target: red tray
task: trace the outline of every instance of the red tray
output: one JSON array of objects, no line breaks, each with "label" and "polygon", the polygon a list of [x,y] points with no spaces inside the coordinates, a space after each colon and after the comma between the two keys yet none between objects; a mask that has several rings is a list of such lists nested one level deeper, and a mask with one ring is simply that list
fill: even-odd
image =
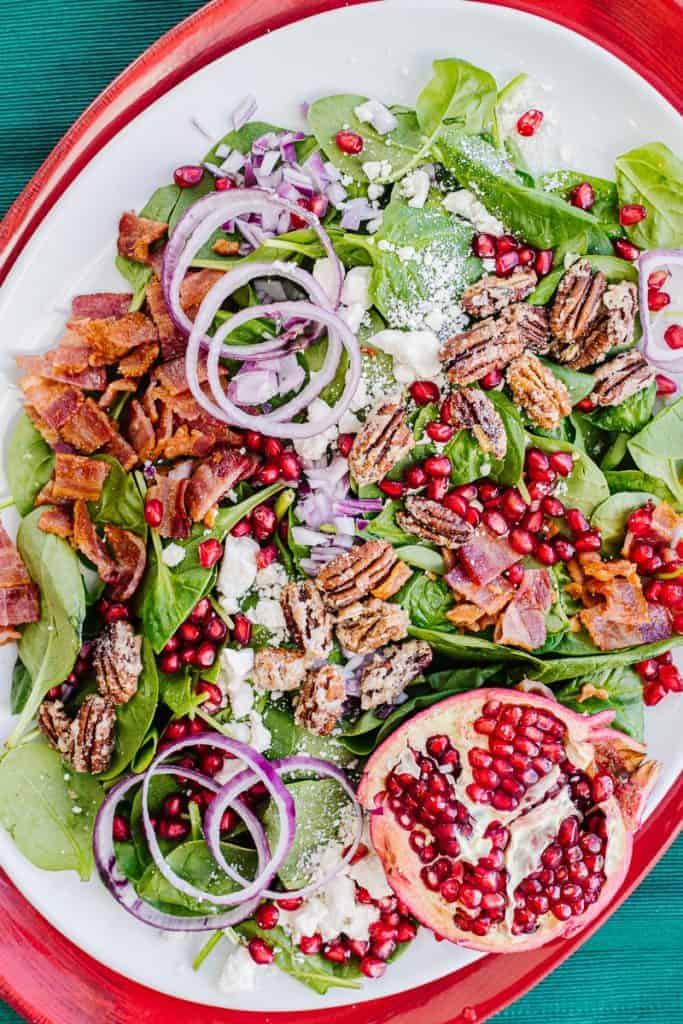
[{"label": "red tray", "polygon": [[[163,36],[104,91],[64,136],[0,223],[0,284],[42,218],[100,148],[140,112],[170,88],[207,63],[263,33],[320,12],[367,1],[364,0],[240,0],[216,0]],[[52,927],[0,872],[0,906],[3,912],[3,951],[0,969],[0,996],[30,1021],[48,1024],[188,1024],[326,1024],[330,1010],[325,1008],[295,1013],[249,1013],[206,1007],[165,996],[126,979],[93,960]],[[586,941],[649,872],[680,831],[683,782],[680,778],[637,834],[630,870],[615,900],[590,927],[570,940],[559,940],[531,953],[487,956],[452,975],[405,993],[357,1005],[333,1009],[336,1024],[468,1024],[481,1022],[524,994]],[[680,60],[683,21],[678,0],[650,0],[647,18],[642,18],[642,5],[636,0],[498,0],[499,5],[527,11],[570,28],[609,50],[654,85],[679,110],[683,109],[683,83]]]}]

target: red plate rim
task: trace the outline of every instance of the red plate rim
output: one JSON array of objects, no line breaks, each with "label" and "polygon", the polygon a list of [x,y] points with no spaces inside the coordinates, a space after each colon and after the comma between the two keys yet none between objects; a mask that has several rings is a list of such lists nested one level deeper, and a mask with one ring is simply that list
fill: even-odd
[{"label": "red plate rim", "polygon": [[[215,0],[163,36],[119,76],[84,112],[47,158],[0,223],[0,284],[4,279],[35,230],[62,193],[100,149],[137,114],[179,82],[218,57],[266,32],[325,11],[370,1],[361,0]],[[0,870],[0,903],[4,917],[4,952],[0,978],[0,995],[26,1018],[53,1024],[82,1024],[84,1018],[106,1024],[187,1024],[255,1024],[264,1020],[263,1014],[208,1007],[167,996],[125,978],[89,957],[54,928],[30,905]],[[356,1024],[360,1010],[365,1024],[421,1024],[461,1024],[485,1020],[516,1000],[581,946],[634,890],[680,833],[683,779],[681,775],[637,834],[630,869],[613,903],[586,929],[569,940],[558,940],[536,951],[511,955],[490,955],[448,976],[410,991],[361,1004],[333,1008],[337,1024]],[[633,0],[617,0],[607,7],[599,0],[568,0],[560,6],[553,0],[482,0],[544,17],[576,32],[605,48],[648,80],[678,110],[683,109],[683,83],[676,58],[682,33],[680,19],[669,0],[655,0],[645,21]],[[283,1024],[322,1024],[329,1011],[321,1002],[320,1010],[267,1014]]]}]

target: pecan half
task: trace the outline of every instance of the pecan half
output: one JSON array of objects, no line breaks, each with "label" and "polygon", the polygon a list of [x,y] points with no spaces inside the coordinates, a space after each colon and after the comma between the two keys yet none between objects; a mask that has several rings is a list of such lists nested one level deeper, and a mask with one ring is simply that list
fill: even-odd
[{"label": "pecan half", "polygon": [[448,400],[449,422],[459,429],[470,429],[483,450],[491,453],[496,459],[504,459],[507,451],[507,434],[501,417],[489,397],[480,389],[469,388],[452,392]]},{"label": "pecan half", "polygon": [[325,607],[319,589],[310,581],[288,583],[280,592],[280,603],[290,633],[299,647],[303,648],[307,654],[319,658],[326,658],[332,648],[332,619]]},{"label": "pecan half", "polygon": [[480,318],[488,317],[515,303],[522,302],[534,289],[538,280],[536,272],[532,269],[519,268],[507,277],[499,277],[495,275],[487,275],[465,289],[460,301],[462,307],[471,317]]},{"label": "pecan half", "polygon": [[570,396],[565,385],[557,379],[549,368],[543,365],[537,357],[530,353],[525,353],[510,364],[507,371],[506,378],[516,404],[520,405],[537,425],[546,430],[554,430],[559,426],[562,418],[570,413],[572,408]]},{"label": "pecan half", "polygon": [[490,318],[483,320],[467,331],[458,334],[449,339],[441,348],[439,356],[447,371],[449,379],[457,384],[466,385],[477,381],[491,371],[504,369],[511,360],[521,354],[524,348],[519,324],[509,322],[502,316],[497,319]]},{"label": "pecan half", "polygon": [[542,306],[536,306],[522,302],[511,306],[504,310],[499,319],[508,325],[517,327],[525,350],[538,354],[545,354],[550,348],[550,333],[548,311]]},{"label": "pecan half", "polygon": [[106,625],[97,639],[93,652],[93,665],[100,693],[115,705],[126,704],[137,692],[139,677],[142,671],[141,652],[142,637],[136,635],[130,623],[126,621],[118,621]]},{"label": "pecan half", "polygon": [[109,767],[114,750],[116,729],[116,712],[112,703],[98,694],[93,694],[87,698],[81,707],[78,715],[71,725],[73,744],[72,764],[77,772],[88,772],[92,774],[100,774]]},{"label": "pecan half", "polygon": [[269,691],[290,691],[298,689],[303,681],[309,664],[309,660],[303,651],[292,650],[281,648],[263,648],[255,652],[253,672],[253,681],[258,688]]},{"label": "pecan half", "polygon": [[71,731],[72,722],[66,713],[62,701],[58,700],[44,700],[38,709],[37,718],[38,726],[50,745],[57,750],[66,760],[70,760],[73,750],[73,737]]},{"label": "pecan half", "polygon": [[580,260],[569,268],[560,280],[550,312],[550,329],[556,340],[553,350],[561,362],[569,362],[575,358],[581,349],[580,340],[587,335],[599,316],[602,308],[602,298],[606,288],[606,277],[601,271],[594,274],[590,264],[587,260]]},{"label": "pecan half", "polygon": [[345,697],[345,685],[341,673],[334,666],[326,664],[309,670],[300,691],[294,713],[295,723],[320,736],[326,736],[333,730],[342,713],[342,707]]},{"label": "pecan half", "polygon": [[388,643],[400,640],[407,636],[409,618],[406,612],[398,605],[385,602],[375,598],[364,603],[355,604],[342,611],[337,618],[336,627],[337,638],[345,649],[356,654],[369,654]]},{"label": "pecan half", "polygon": [[405,406],[401,400],[389,399],[369,414],[362,428],[356,436],[348,457],[349,467],[354,478],[361,485],[374,483],[380,480],[403,458],[408,454],[415,444],[413,434],[407,422]]},{"label": "pecan half", "polygon": [[411,573],[405,564],[399,561],[393,548],[385,540],[373,540],[357,546],[330,561],[320,572],[316,578],[316,584],[323,592],[324,599],[328,607],[337,609],[346,607],[369,595],[385,598],[391,596],[399,590]]},{"label": "pecan half", "polygon": [[472,535],[473,527],[454,511],[433,500],[413,495],[405,499],[405,512],[397,512],[396,519],[402,529],[438,546],[450,549],[454,549],[462,545]]},{"label": "pecan half", "polygon": [[377,651],[368,662],[361,675],[361,709],[366,710],[388,703],[393,703],[403,692],[407,685],[411,682],[432,662],[432,652],[430,646],[423,640],[410,640],[401,644],[390,644]]},{"label": "pecan half", "polygon": [[630,282],[622,282],[616,285],[611,285],[605,290],[602,301],[602,312],[598,319],[582,341],[578,353],[569,363],[571,368],[579,370],[603,361],[612,348],[628,346],[633,340],[635,318],[638,307],[636,285]]},{"label": "pecan half", "polygon": [[601,365],[595,372],[594,377],[596,385],[592,394],[593,399],[599,406],[613,406],[619,404],[646,387],[655,379],[654,370],[640,352],[633,351],[620,354]]}]

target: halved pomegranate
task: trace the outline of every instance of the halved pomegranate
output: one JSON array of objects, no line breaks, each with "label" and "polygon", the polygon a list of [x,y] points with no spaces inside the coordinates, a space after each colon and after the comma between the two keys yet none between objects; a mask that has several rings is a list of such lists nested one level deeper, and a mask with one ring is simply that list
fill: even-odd
[{"label": "halved pomegranate", "polygon": [[644,747],[609,727],[613,712],[583,717],[550,699],[520,690],[488,689],[455,696],[429,708],[395,731],[368,761],[357,795],[370,814],[370,834],[393,890],[419,921],[443,938],[481,950],[505,952],[533,948],[584,927],[615,894],[629,866],[633,832],[639,824],[642,807],[657,775],[658,764],[645,761]]}]

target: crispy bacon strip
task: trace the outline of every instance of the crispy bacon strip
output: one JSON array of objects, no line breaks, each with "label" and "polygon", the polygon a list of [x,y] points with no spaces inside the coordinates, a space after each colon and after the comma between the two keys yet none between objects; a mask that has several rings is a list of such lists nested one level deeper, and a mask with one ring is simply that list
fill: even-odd
[{"label": "crispy bacon strip", "polygon": [[118,363],[118,371],[125,377],[139,378],[145,374],[153,366],[157,359],[159,354],[159,345],[155,341],[147,344],[139,346],[133,350]]},{"label": "crispy bacon strip", "polygon": [[122,215],[119,224],[118,247],[119,254],[137,262],[148,263],[150,258],[150,245],[165,236],[168,227],[167,223],[137,216],[134,212],[127,212]]},{"label": "crispy bacon strip", "polygon": [[537,570],[527,569],[521,584],[497,623],[493,638],[496,643],[517,647],[528,651],[532,651],[542,646],[546,639],[546,617],[552,605],[554,590],[549,572],[545,569]]},{"label": "crispy bacon strip", "polygon": [[110,440],[102,449],[103,453],[111,456],[118,461],[126,472],[130,471],[138,462],[138,457],[135,451],[122,435],[115,431]]},{"label": "crispy bacon strip", "polygon": [[102,368],[88,368],[82,371],[70,373],[54,368],[56,352],[48,352],[41,356],[18,356],[16,361],[19,369],[25,373],[72,385],[84,390],[101,391],[106,387],[106,371]]},{"label": "crispy bacon strip", "polygon": [[148,458],[152,453],[156,444],[156,437],[154,427],[149,417],[139,402],[133,398],[126,409],[125,422],[125,431],[126,437],[141,460]]},{"label": "crispy bacon strip", "polygon": [[255,457],[229,448],[218,448],[196,468],[190,480],[187,492],[187,507],[190,515],[195,522],[202,520],[217,503],[241,480],[248,478],[255,470],[258,463]]},{"label": "crispy bacon strip", "polygon": [[161,536],[182,539],[190,535],[192,521],[186,510],[186,495],[189,483],[188,479],[177,480],[167,477],[163,477],[147,491],[148,499],[156,499],[161,502],[163,510],[162,522],[157,529]]},{"label": "crispy bacon strip", "polygon": [[53,367],[56,371],[66,374],[77,374],[86,371],[89,367],[90,348],[80,335],[73,331],[67,329],[53,352]]},{"label": "crispy bacon strip", "polygon": [[72,299],[71,314],[73,318],[95,318],[123,317],[128,311],[133,297],[132,294],[101,292],[76,296]]},{"label": "crispy bacon strip", "polygon": [[20,624],[25,624],[38,621],[40,617],[39,589],[33,584],[16,587],[7,587],[0,589],[0,627],[12,626]]},{"label": "crispy bacon strip", "polygon": [[481,612],[491,616],[497,615],[507,604],[512,598],[515,591],[511,583],[503,576],[496,577],[486,585],[473,583],[460,566],[455,566],[444,578],[459,599],[469,603],[479,608]]},{"label": "crispy bacon strip", "polygon": [[107,411],[116,400],[120,392],[127,392],[131,393],[136,391],[138,386],[138,381],[131,379],[123,379],[119,378],[108,384],[104,392],[98,401],[99,407]]},{"label": "crispy bacon strip", "polygon": [[505,538],[499,538],[477,533],[468,541],[460,547],[458,553],[460,561],[468,575],[474,582],[485,585],[490,583],[514,564],[520,560],[522,556],[516,553]]},{"label": "crispy bacon strip", "polygon": [[180,293],[181,306],[191,319],[194,319],[199,306],[207,294],[218,280],[223,277],[224,272],[210,269],[203,269],[198,271],[188,273],[181,284]]},{"label": "crispy bacon strip", "polygon": [[90,518],[86,503],[80,500],[75,502],[73,511],[74,517],[73,542],[75,546],[96,568],[101,579],[107,582],[115,581],[117,576],[117,566],[100,539]]},{"label": "crispy bacon strip", "polygon": [[17,587],[31,584],[32,582],[25,565],[20,556],[16,546],[9,536],[4,527],[0,522],[0,588]]},{"label": "crispy bacon strip", "polygon": [[157,329],[163,360],[170,360],[183,354],[187,344],[187,340],[176,328],[167,308],[159,279],[154,279],[148,285],[146,291],[146,297],[148,309]]},{"label": "crispy bacon strip", "polygon": [[665,608],[658,604],[647,603],[647,620],[642,623],[615,622],[599,605],[578,614],[596,646],[605,651],[610,651],[641,644],[666,639],[672,635],[671,621]]},{"label": "crispy bacon strip", "polygon": [[24,407],[24,411],[34,426],[49,445],[53,448],[60,444],[61,440],[58,431],[49,426],[45,420],[39,415],[36,409],[31,405],[25,402]]},{"label": "crispy bacon strip", "polygon": [[116,601],[125,601],[131,598],[137,589],[145,569],[146,561],[146,550],[144,541],[134,533],[114,525],[108,523],[104,529],[105,537],[117,563],[117,579],[112,583],[111,594]]},{"label": "crispy bacon strip", "polygon": [[64,499],[90,501],[97,501],[101,494],[103,486],[111,467],[105,462],[77,455],[58,453],[55,459],[54,482],[52,490],[52,494],[57,500]]},{"label": "crispy bacon strip", "polygon": [[89,319],[71,320],[68,325],[69,329],[79,336],[89,347],[89,366],[105,366],[117,362],[138,346],[157,341],[156,329],[150,319],[140,312],[133,312],[119,318]]},{"label": "crispy bacon strip", "polygon": [[45,422],[50,429],[60,432],[65,423],[73,417],[84,402],[84,397],[81,391],[74,387],[66,384],[49,380],[35,375],[31,375],[20,381],[20,386],[24,392],[27,402],[36,412],[40,420]]},{"label": "crispy bacon strip", "polygon": [[69,507],[57,507],[55,508],[47,508],[42,514],[38,523],[39,528],[44,532],[54,534],[68,540],[73,536],[73,510]]},{"label": "crispy bacon strip", "polygon": [[80,406],[75,414],[70,417],[61,427],[60,432],[63,439],[79,452],[89,454],[98,449],[111,440],[114,432],[109,418],[91,398],[87,398]]}]

